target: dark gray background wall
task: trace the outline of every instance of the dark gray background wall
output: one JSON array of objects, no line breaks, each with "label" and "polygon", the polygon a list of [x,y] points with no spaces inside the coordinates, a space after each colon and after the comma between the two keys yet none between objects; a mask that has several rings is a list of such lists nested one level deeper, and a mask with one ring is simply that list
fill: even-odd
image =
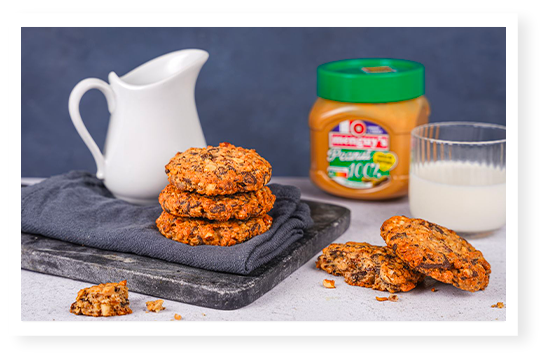
[{"label": "dark gray background wall", "polygon": [[[93,158],[75,130],[68,115],[67,104],[70,92],[76,83],[86,77],[97,77],[105,80],[110,70],[122,75],[139,65],[161,54],[185,48],[203,48],[211,54],[201,72],[196,87],[196,99],[198,111],[207,142],[214,145],[224,141],[255,149],[271,162],[276,176],[307,176],[309,164],[309,136],[307,122],[308,113],[315,100],[316,67],[325,62],[347,58],[374,57],[404,58],[421,62],[426,66],[426,94],[432,106],[430,121],[468,120],[505,124],[505,28],[23,28],[22,33],[22,176],[49,176],[75,169],[96,170]],[[94,89],[83,97],[80,110],[88,129],[100,147],[104,145],[108,121],[105,98]]]}]

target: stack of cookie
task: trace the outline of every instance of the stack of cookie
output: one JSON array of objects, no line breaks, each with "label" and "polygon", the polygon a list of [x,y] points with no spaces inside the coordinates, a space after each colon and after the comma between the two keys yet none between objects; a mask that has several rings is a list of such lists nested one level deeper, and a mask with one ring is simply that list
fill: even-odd
[{"label": "stack of cookie", "polygon": [[273,208],[275,197],[266,185],[271,177],[271,165],[254,150],[246,149],[222,142],[218,147],[209,146],[205,148],[191,148],[184,152],[176,154],[165,167],[169,182],[158,198],[164,211],[156,221],[159,231],[167,238],[193,246],[204,245],[231,246],[240,243],[265,232],[271,227],[272,219],[267,213]]},{"label": "stack of cookie", "polygon": [[491,267],[480,252],[453,231],[433,223],[420,219],[413,219],[402,216],[394,216],[384,222],[381,228],[381,235],[388,246],[376,246],[365,243],[349,242],[345,244],[332,244],[323,250],[316,263],[317,267],[331,274],[344,277],[347,284],[392,292],[405,292],[412,289],[427,276],[439,281],[450,284],[460,289],[472,292],[485,289],[489,282]]}]

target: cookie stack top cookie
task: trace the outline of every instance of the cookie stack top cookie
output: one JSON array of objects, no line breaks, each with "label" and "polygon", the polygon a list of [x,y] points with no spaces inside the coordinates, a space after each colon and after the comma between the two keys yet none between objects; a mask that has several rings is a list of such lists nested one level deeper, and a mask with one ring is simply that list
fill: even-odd
[{"label": "cookie stack top cookie", "polygon": [[259,190],[267,184],[271,178],[272,168],[270,164],[254,150],[235,146],[229,143],[220,143],[218,147],[209,146],[205,148],[191,148],[183,152],[179,152],[165,167],[169,182],[182,191],[196,192],[208,196],[225,195]]},{"label": "cookie stack top cookie", "polygon": [[237,147],[228,143],[222,143],[217,146],[209,146],[205,148],[192,148],[176,154],[165,167],[169,182],[159,196],[159,201],[164,211],[156,223],[161,233],[168,238],[191,245],[212,245],[229,246],[240,243],[265,232],[271,227],[272,219],[267,213],[273,208],[275,197],[266,185],[270,180],[272,172],[271,165],[254,150]]}]

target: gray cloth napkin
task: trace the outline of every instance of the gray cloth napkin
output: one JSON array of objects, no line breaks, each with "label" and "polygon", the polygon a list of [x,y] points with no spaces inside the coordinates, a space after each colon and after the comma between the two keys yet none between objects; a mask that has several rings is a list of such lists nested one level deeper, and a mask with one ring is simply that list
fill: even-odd
[{"label": "gray cloth napkin", "polygon": [[300,191],[297,187],[274,184],[268,185],[276,197],[274,208],[268,213],[273,217],[273,224],[270,230],[243,243],[229,247],[207,246],[190,246],[165,238],[156,228],[155,221],[162,212],[160,205],[144,206],[134,205],[115,198],[95,176],[83,171],[73,171],[65,174],[49,178],[38,184],[21,189],[22,206],[21,223],[22,231],[92,247],[115,251],[132,253],[210,270],[240,274],[247,274],[271,260],[304,234],[304,230],[313,224],[308,206],[300,201]]}]

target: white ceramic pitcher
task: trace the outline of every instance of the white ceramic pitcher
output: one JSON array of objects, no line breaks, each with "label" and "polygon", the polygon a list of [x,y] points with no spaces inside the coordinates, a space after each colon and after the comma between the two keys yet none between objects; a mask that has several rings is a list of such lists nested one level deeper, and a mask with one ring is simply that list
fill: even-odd
[{"label": "white ceramic pitcher", "polygon": [[[91,78],[80,81],[71,92],[69,100],[69,112],[75,127],[92,154],[97,164],[97,176],[116,197],[137,204],[148,204],[157,202],[158,196],[167,183],[164,167],[177,152],[192,147],[204,147],[206,144],[197,113],[194,94],[195,84],[201,68],[208,58],[207,51],[196,49],[187,49],[169,53],[154,59],[140,66],[120,78],[113,71],[108,75],[109,84],[99,79]],[[90,89],[98,89],[105,95],[111,116],[103,155],[86,128],[79,113],[79,104],[82,96]]]}]

